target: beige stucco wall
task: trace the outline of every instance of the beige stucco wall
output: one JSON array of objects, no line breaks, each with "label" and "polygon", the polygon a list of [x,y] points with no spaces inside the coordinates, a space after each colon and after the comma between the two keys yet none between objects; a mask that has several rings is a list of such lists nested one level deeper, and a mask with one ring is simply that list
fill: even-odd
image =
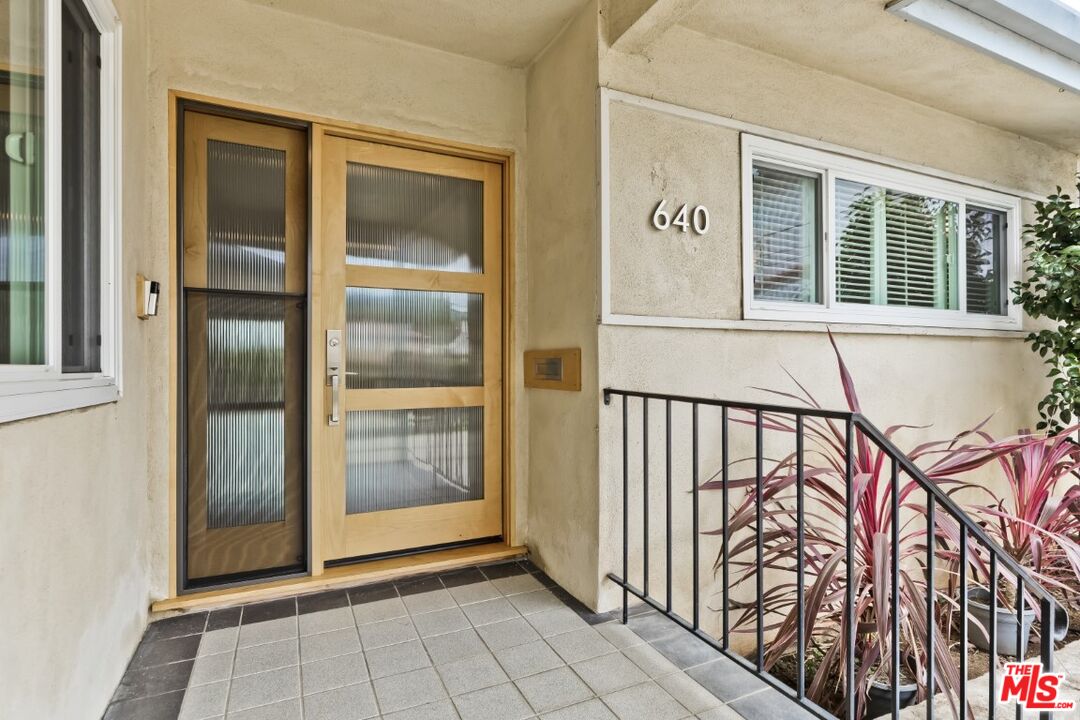
[{"label": "beige stucco wall", "polygon": [[[600,85],[785,132],[1025,192],[1042,195],[1070,182],[1078,161],[1074,155],[771,56],[675,26],[647,51],[647,57],[601,49]],[[730,320],[741,318],[740,192],[738,131],[637,108],[611,106],[611,207],[604,209],[611,224],[611,304],[616,313]],[[995,413],[988,429],[1002,436],[1032,422],[1044,385],[1042,370],[1019,336],[842,326],[836,337],[859,387],[865,414],[881,428],[895,423],[932,424],[931,428],[906,432],[899,437],[901,448],[911,448],[922,439],[946,437]],[[826,407],[845,407],[834,359],[822,326],[783,331],[780,324],[736,322],[731,329],[599,326],[599,382],[604,386],[749,400],[769,399],[754,387],[794,390],[784,367],[805,384]],[[600,411],[600,606],[611,607],[620,599],[602,575],[621,568],[621,415],[617,401]],[[651,490],[654,518],[650,533],[652,589],[663,595],[663,503],[663,406],[651,407],[654,444]],[[713,227],[705,237],[653,231],[648,219],[659,198],[710,206]],[[689,562],[690,510],[686,492],[675,497],[676,564]],[[702,475],[713,472],[719,463],[716,418],[703,434]],[[702,526],[717,526],[720,508],[716,493],[702,497]],[[705,598],[713,584],[710,566],[717,544],[706,539],[701,582]],[[632,491],[640,492],[640,442],[631,442]],[[675,580],[676,602],[688,600],[692,581],[687,573]],[[689,468],[675,460],[675,488],[689,489]],[[640,584],[640,544],[631,555],[632,580]],[[640,434],[640,404],[631,405],[632,431]],[[718,617],[706,612],[706,628],[718,634]],[[732,442],[748,451],[749,436]],[[688,425],[676,412],[676,429]],[[635,518],[630,533],[642,532]]]},{"label": "beige stucco wall", "polygon": [[595,603],[598,502],[596,440],[598,390],[596,325],[597,302],[595,112],[597,14],[592,2],[548,48],[529,71],[527,104],[529,153],[528,184],[528,349],[580,347],[582,351],[582,392],[529,389],[529,543],[538,563],[558,582],[586,603]]},{"label": "beige stucco wall", "polygon": [[[0,425],[0,619],[0,715],[6,718],[72,719],[100,717],[143,630],[154,579],[163,577],[166,564],[158,510],[166,501],[166,482],[147,473],[147,458],[156,439],[145,432],[162,409],[163,388],[146,362],[159,342],[160,324],[135,319],[131,292],[123,292],[123,397],[119,403]],[[149,149],[146,89],[147,58],[145,2],[114,0],[123,23],[123,259],[125,280],[152,266],[164,250],[148,240],[145,158]]]}]

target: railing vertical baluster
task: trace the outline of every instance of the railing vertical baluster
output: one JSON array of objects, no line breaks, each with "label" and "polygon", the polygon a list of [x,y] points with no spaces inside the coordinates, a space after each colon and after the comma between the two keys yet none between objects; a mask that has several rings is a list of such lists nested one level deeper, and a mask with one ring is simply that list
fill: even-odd
[{"label": "railing vertical baluster", "polygon": [[729,635],[730,631],[729,620],[729,565],[730,543],[728,523],[729,509],[728,504],[729,428],[728,406],[724,405],[721,412],[721,486],[723,555],[722,559],[722,583],[723,587],[722,622],[723,637],[722,646],[725,651],[730,650]]},{"label": "railing vertical baluster", "polygon": [[927,646],[926,669],[926,681],[927,692],[926,713],[927,720],[932,720],[934,715],[934,698],[936,663],[935,648],[936,613],[935,609],[936,599],[935,577],[936,573],[936,502],[934,496],[927,492],[926,520],[927,532],[926,585],[927,589],[926,610]]},{"label": "railing vertical baluster", "polygon": [[[1023,619],[1025,603],[1024,596],[1024,590],[1021,578],[1016,575],[1016,599],[1015,603],[1016,619],[1016,650],[1015,661],[1021,662],[1025,659],[1026,647],[1023,629]],[[1015,712],[1016,720],[1023,720],[1023,710],[1021,704],[1016,702],[1016,710]]]},{"label": "railing vertical baluster", "polygon": [[[1040,604],[1040,656],[1043,672],[1048,673],[1053,671],[1054,632],[1055,628],[1054,608],[1053,601],[1048,597],[1042,597]],[[1051,711],[1043,710],[1040,714],[1040,720],[1051,720]]]},{"label": "railing vertical baluster", "polygon": [[649,460],[648,441],[649,437],[648,418],[648,404],[649,400],[646,396],[643,400],[643,421],[642,425],[643,445],[643,536],[643,580],[642,587],[644,596],[649,598],[649,547],[650,543],[649,532]]},{"label": "railing vertical baluster", "polygon": [[757,571],[755,575],[757,596],[756,611],[756,629],[757,641],[756,660],[758,672],[762,672],[764,668],[764,581],[763,556],[764,552],[763,471],[763,420],[761,410],[756,410],[755,415],[755,450],[756,524],[756,539],[755,558]]},{"label": "railing vertical baluster", "polygon": [[998,603],[998,591],[999,573],[996,553],[990,551],[989,576],[990,609],[988,627],[988,636],[990,651],[989,676],[988,688],[989,692],[988,713],[988,720],[994,720],[996,708],[996,691],[997,687],[996,678],[997,661],[996,634]]},{"label": "railing vertical baluster", "polygon": [[693,545],[693,628],[696,632],[700,627],[700,588],[699,565],[699,443],[699,404],[693,403],[692,409],[692,503],[693,517],[692,521]]},{"label": "railing vertical baluster", "polygon": [[628,488],[629,481],[628,466],[629,455],[628,450],[628,407],[629,399],[625,394],[622,398],[622,425],[623,445],[622,449],[623,491],[623,555],[622,562],[623,596],[622,619],[623,624],[627,623],[628,601],[628,591],[626,586],[629,581],[628,569],[629,551],[629,511]]},{"label": "railing vertical baluster", "polygon": [[845,425],[845,486],[847,517],[846,522],[846,558],[845,616],[844,623],[846,644],[845,653],[845,683],[847,691],[847,701],[846,714],[847,720],[855,720],[857,695],[859,690],[855,688],[855,642],[856,622],[854,602],[855,594],[854,550],[855,538],[855,526],[854,521],[856,510],[854,499],[854,434],[853,419],[847,418]]},{"label": "railing vertical baluster", "polygon": [[960,675],[959,704],[961,715],[966,715],[968,683],[967,677],[968,633],[968,609],[967,588],[968,566],[968,536],[966,524],[959,522],[959,563],[960,607],[960,626],[959,669]]},{"label": "railing vertical baluster", "polygon": [[891,545],[891,645],[892,719],[898,720],[900,710],[900,660],[899,589],[900,575],[899,571],[900,557],[899,541],[900,531],[900,502],[898,464],[895,456],[891,461],[891,530],[892,534]]},{"label": "railing vertical baluster", "polygon": [[797,578],[797,675],[797,696],[800,700],[805,697],[805,573],[804,565],[805,543],[804,500],[804,417],[802,413],[797,413],[796,418],[796,522],[797,547],[795,559]]},{"label": "railing vertical baluster", "polygon": [[665,432],[666,446],[665,451],[666,489],[665,493],[666,503],[666,605],[668,614],[672,612],[672,524],[672,404],[670,400],[665,400]]}]

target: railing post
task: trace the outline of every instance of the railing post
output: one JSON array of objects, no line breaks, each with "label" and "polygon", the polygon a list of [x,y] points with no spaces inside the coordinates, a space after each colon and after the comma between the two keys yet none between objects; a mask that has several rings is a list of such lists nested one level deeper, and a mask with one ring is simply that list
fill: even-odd
[{"label": "railing post", "polygon": [[723,637],[722,644],[725,651],[730,650],[729,636],[730,632],[729,617],[729,565],[730,541],[728,523],[729,510],[728,505],[729,429],[728,406],[722,406],[721,417],[722,426],[721,431],[721,476],[722,534],[724,551],[721,559],[722,569],[723,600],[722,607],[722,625]]},{"label": "railing post", "polygon": [[672,407],[671,400],[665,400],[665,433],[666,447],[665,451],[666,471],[666,489],[665,493],[666,505],[666,607],[668,613],[672,613],[672,548],[673,544],[672,531]]},{"label": "railing post", "polygon": [[[1055,629],[1054,602],[1048,597],[1042,597],[1040,605],[1041,616],[1040,621],[1040,656],[1043,672],[1053,672],[1054,635]],[[1045,710],[1040,713],[1040,720],[1051,720],[1051,712]]]},{"label": "railing post", "polygon": [[898,720],[900,711],[900,630],[899,617],[900,613],[899,594],[900,575],[899,571],[900,547],[899,543],[900,529],[899,517],[900,511],[898,466],[896,458],[891,458],[891,564],[891,643],[892,719]]},{"label": "railing post", "polygon": [[623,546],[622,569],[623,590],[622,623],[626,625],[628,609],[628,594],[627,585],[629,581],[628,568],[629,544],[629,535],[628,466],[628,407],[629,398],[623,394],[622,401],[622,442],[623,500]]},{"label": "railing post", "polygon": [[[960,618],[960,646],[959,650],[960,674],[959,704],[961,715],[965,715],[968,702],[967,698],[968,682],[967,673],[968,639],[968,597],[967,588],[968,566],[968,540],[967,527],[962,522],[958,522],[960,543],[959,552]],[[995,622],[997,618],[991,618],[991,622]]]},{"label": "railing post", "polygon": [[996,670],[998,658],[996,644],[997,637],[996,622],[998,607],[998,591],[999,573],[996,553],[990,552],[989,582],[990,606],[988,636],[990,651],[989,676],[989,691],[988,720],[994,720],[996,712],[997,696]]},{"label": "railing post", "polygon": [[643,444],[643,533],[643,579],[642,588],[644,596],[649,597],[649,547],[650,541],[649,532],[649,458],[648,441],[649,437],[648,416],[648,397],[642,397],[643,406],[642,410],[643,414],[642,432]]},{"label": "railing post", "polygon": [[845,486],[847,515],[846,522],[846,553],[845,628],[846,641],[845,656],[845,682],[847,691],[846,714],[847,720],[855,720],[857,701],[857,693],[861,691],[855,687],[855,636],[856,630],[855,601],[854,542],[855,534],[854,519],[856,512],[854,486],[854,436],[853,418],[847,418],[845,426]]},{"label": "railing post", "polygon": [[758,672],[762,672],[764,668],[764,608],[763,604],[764,590],[764,580],[763,557],[764,553],[763,468],[763,426],[761,410],[756,410],[755,415],[755,451],[756,523],[755,554],[756,570],[755,574],[757,598],[756,609],[756,627],[757,641],[756,662]]},{"label": "railing post", "polygon": [[[1017,662],[1021,662],[1025,659],[1026,647],[1023,629],[1023,617],[1025,604],[1024,595],[1024,589],[1022,580],[1017,574],[1016,579],[1016,647],[1017,649],[1015,659]],[[1015,710],[1016,720],[1023,720],[1023,710],[1021,705],[1017,702]]]},{"label": "railing post", "polygon": [[797,576],[797,665],[797,697],[802,700],[805,696],[805,573],[803,558],[805,554],[804,487],[804,417],[802,413],[797,413],[796,418],[796,524],[797,547],[795,560]]},{"label": "railing post", "polygon": [[926,714],[927,720],[933,720],[934,696],[936,665],[935,646],[936,614],[935,610],[936,598],[935,576],[936,572],[936,506],[934,496],[927,491],[926,521],[927,525],[927,535],[926,544],[927,548],[926,571],[927,594],[926,603],[927,652],[926,663],[926,683],[927,691]]},{"label": "railing post", "polygon": [[700,536],[699,525],[699,404],[693,403],[692,409],[692,503],[693,517],[692,521],[693,543],[693,628],[696,632],[700,627],[700,588],[699,565],[699,542]]}]

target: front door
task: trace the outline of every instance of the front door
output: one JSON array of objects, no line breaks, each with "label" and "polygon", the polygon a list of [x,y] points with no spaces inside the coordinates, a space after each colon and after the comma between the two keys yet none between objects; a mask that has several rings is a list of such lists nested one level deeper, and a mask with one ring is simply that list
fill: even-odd
[{"label": "front door", "polygon": [[320,143],[317,243],[312,274],[315,330],[313,334],[314,416],[319,453],[314,459],[321,500],[322,557],[328,561],[360,558],[498,537],[502,534],[502,167],[496,163],[325,134]]}]

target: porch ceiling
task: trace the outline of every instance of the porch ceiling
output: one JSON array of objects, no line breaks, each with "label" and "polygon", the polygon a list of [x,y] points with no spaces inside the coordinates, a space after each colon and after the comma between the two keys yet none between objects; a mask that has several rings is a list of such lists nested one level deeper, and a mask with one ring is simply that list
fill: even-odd
[{"label": "porch ceiling", "polygon": [[740,44],[867,85],[989,125],[1046,142],[1080,154],[1080,97],[966,46],[885,12],[885,0],[808,0],[784,2],[760,2],[756,0],[702,0],[680,21],[683,26],[718,39]]},{"label": "porch ceiling", "polygon": [[252,3],[378,34],[498,64],[516,67],[527,66],[584,4],[585,0],[544,0],[540,2],[523,2],[517,0],[347,0],[246,0]]}]

